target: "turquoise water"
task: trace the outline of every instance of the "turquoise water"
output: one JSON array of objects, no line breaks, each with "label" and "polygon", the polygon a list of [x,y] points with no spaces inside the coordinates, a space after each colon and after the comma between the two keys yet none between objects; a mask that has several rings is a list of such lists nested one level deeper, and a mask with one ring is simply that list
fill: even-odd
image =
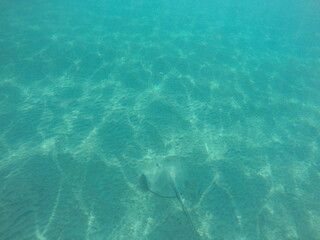
[{"label": "turquoise water", "polygon": [[[227,240],[320,240],[320,4],[316,1],[223,1],[142,0],[132,1],[13,1],[1,0],[0,8],[0,240],[7,240],[110,240],[130,239],[135,240],[198,239]],[[144,190],[139,181],[143,169],[157,159],[169,157],[180,157],[188,170],[187,187],[181,194],[198,235],[194,236],[190,225],[178,201],[157,196]]]}]

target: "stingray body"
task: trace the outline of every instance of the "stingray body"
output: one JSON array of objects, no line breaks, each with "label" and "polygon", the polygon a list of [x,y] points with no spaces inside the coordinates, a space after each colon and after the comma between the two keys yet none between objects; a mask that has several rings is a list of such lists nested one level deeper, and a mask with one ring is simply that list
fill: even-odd
[{"label": "stingray body", "polygon": [[161,197],[172,198],[177,198],[186,217],[192,228],[194,236],[198,236],[192,220],[189,213],[183,203],[180,192],[184,187],[187,176],[186,170],[182,162],[179,158],[173,157],[169,157],[160,161],[156,161],[146,168],[142,176],[144,179],[147,189],[151,192]]}]

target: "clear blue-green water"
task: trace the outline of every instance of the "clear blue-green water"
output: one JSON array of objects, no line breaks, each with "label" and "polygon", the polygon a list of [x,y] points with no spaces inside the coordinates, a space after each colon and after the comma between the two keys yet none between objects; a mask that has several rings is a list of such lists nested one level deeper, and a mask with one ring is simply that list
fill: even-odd
[{"label": "clear blue-green water", "polygon": [[[316,240],[320,238],[320,1],[234,1],[143,0],[67,1],[16,1],[0,0],[0,240],[7,240],[132,240],[175,240],[200,239],[225,240]],[[157,159],[169,157],[178,157],[189,170],[186,189],[182,193],[183,202],[191,217],[198,236],[192,235],[192,229],[177,200],[158,197],[142,187],[139,179],[144,168]]]}]

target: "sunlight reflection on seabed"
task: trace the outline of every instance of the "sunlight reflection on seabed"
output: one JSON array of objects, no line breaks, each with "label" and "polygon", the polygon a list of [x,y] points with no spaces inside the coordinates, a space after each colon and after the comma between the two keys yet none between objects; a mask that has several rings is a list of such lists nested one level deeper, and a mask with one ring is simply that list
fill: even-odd
[{"label": "sunlight reflection on seabed", "polygon": [[[192,240],[191,228],[185,216],[187,211],[200,238],[206,240],[299,240],[320,240],[320,218],[319,161],[320,157],[319,56],[319,14],[315,14],[319,4],[312,0],[286,2],[276,1],[255,2],[242,1],[235,4],[222,1],[67,1],[62,4],[57,1],[19,1],[18,5],[10,1],[1,1],[0,74],[0,239],[11,240],[31,239],[46,240],[168,240]],[[155,161],[178,155],[190,170],[186,183],[185,191],[175,192],[175,199],[162,198],[142,189],[139,180],[144,169]]]},{"label": "sunlight reflection on seabed", "polygon": [[[47,240],[47,238],[45,236],[47,233],[56,215],[56,211],[59,203],[60,201],[61,191],[61,187],[62,185],[60,181],[58,192],[52,210],[52,212],[48,220],[48,221],[43,230],[40,229],[42,228],[41,225],[43,224],[39,224],[39,222],[37,218],[37,214],[35,214],[35,225],[36,231],[35,236],[36,234],[37,239],[42,240]],[[59,238],[60,240],[60,237]]]}]

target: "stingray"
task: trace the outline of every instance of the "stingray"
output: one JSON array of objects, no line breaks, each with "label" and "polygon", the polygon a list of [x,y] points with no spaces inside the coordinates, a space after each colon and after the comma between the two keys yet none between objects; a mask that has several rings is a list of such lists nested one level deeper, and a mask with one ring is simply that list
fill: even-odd
[{"label": "stingray", "polygon": [[182,200],[180,190],[184,189],[187,178],[187,174],[185,166],[183,165],[183,161],[176,157],[168,157],[160,161],[156,161],[151,164],[145,170],[142,175],[141,180],[143,185],[145,189],[161,197],[168,198],[175,198],[178,200],[185,215],[192,228],[194,236],[199,236],[194,225],[191,217],[189,213]]}]

